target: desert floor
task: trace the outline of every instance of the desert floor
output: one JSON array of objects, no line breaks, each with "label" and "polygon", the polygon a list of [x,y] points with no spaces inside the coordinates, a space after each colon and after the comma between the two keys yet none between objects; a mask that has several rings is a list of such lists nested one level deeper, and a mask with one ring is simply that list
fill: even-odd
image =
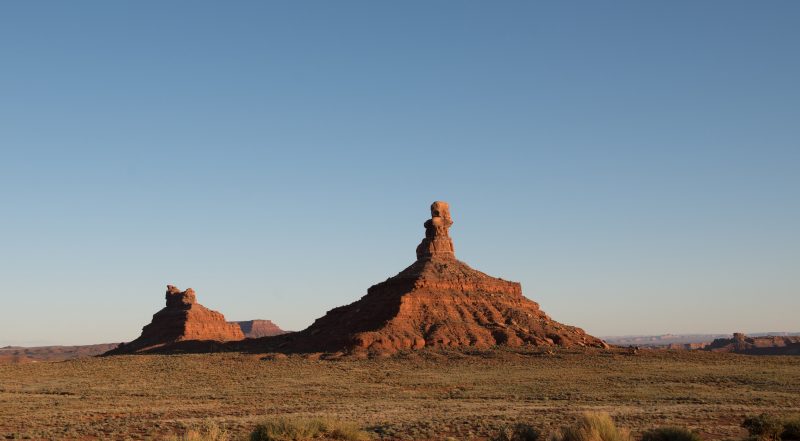
[{"label": "desert floor", "polygon": [[504,424],[526,421],[548,431],[573,421],[580,412],[595,410],[610,412],[618,424],[639,433],[644,429],[666,425],[678,425],[699,429],[707,440],[741,438],[745,433],[738,427],[744,416],[763,412],[784,413],[800,412],[800,357],[781,356],[759,357],[725,354],[654,351],[643,351],[636,355],[610,351],[537,353],[494,351],[470,355],[418,353],[398,358],[362,360],[316,360],[295,356],[284,359],[265,359],[260,355],[231,354],[126,356],[0,366],[0,438],[65,439],[162,439],[210,419],[239,437],[245,437],[259,421],[272,416],[323,416],[355,422],[384,439],[481,439],[493,435]]}]

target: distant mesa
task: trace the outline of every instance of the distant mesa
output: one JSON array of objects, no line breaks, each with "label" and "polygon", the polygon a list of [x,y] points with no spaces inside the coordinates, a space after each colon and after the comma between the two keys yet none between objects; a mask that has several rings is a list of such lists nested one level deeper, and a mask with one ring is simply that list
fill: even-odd
[{"label": "distant mesa", "polygon": [[288,333],[270,320],[250,320],[248,321],[242,321],[232,322],[238,325],[246,338],[258,338],[274,336]]},{"label": "distant mesa", "polygon": [[168,284],[166,294],[166,307],[154,314],[152,322],[143,328],[141,336],[132,342],[121,345],[105,354],[110,355],[142,352],[154,350],[181,342],[192,341],[202,341],[221,342],[241,340],[246,337],[238,324],[226,322],[222,313],[208,309],[197,302],[194,290],[190,288],[184,291]]},{"label": "distant mesa", "polygon": [[[704,343],[672,343],[661,348],[673,350],[683,350],[690,351],[703,349],[707,347],[708,343]],[[660,348],[656,346],[655,348]]]},{"label": "distant mesa", "polygon": [[734,333],[732,338],[718,338],[702,349],[714,352],[728,352],[752,355],[800,355],[800,336],[771,336],[749,337],[743,333]]},{"label": "distant mesa", "polygon": [[664,334],[660,335],[642,335],[614,336],[604,337],[604,340],[609,344],[621,346],[633,346],[668,349],[696,349],[704,347],[716,338],[726,337],[730,334]]},{"label": "distant mesa", "polygon": [[587,334],[579,328],[558,323],[541,311],[537,303],[522,296],[521,284],[489,276],[456,259],[453,243],[448,231],[453,224],[449,204],[438,200],[431,205],[431,218],[424,223],[425,237],[416,249],[417,260],[397,275],[369,288],[366,295],[354,303],[331,310],[305,330],[263,342],[274,350],[286,352],[330,352],[391,354],[400,351],[427,348],[489,348],[497,345],[516,346],[609,347],[602,340]]}]

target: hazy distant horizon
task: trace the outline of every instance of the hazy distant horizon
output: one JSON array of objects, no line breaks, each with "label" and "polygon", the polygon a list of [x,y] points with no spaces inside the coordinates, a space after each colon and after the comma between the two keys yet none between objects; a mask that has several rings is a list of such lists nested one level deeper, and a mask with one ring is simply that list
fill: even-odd
[{"label": "hazy distant horizon", "polygon": [[[597,337],[604,339],[637,338],[643,338],[669,336],[679,337],[696,336],[732,336],[734,332],[741,332],[739,331],[734,331],[730,332],[692,333],[685,333],[677,334],[673,333],[659,334],[640,334],[618,335],[598,335]],[[93,342],[71,343],[55,343],[46,341],[38,341],[33,340],[29,341],[24,341],[16,343],[9,343],[0,341],[0,348],[11,346],[29,347],[46,346],[82,346],[98,344],[119,343],[115,341]],[[784,334],[793,335],[800,335],[800,331],[770,331],[768,332],[758,331],[744,333],[749,336],[780,335]],[[289,330],[293,332],[300,330]]]},{"label": "hazy distant horizon", "polygon": [[227,320],[271,319],[285,329],[302,330],[329,309],[356,301],[371,287],[412,264],[432,200],[451,203],[456,257],[482,272],[514,281],[553,318],[599,336],[751,332],[775,329],[797,330],[800,305],[800,127],[798,123],[800,2],[541,3],[373,2],[302,3],[236,2],[146,3],[89,1],[80,2],[0,2],[0,201],[0,345],[34,342],[81,344],[130,341],[163,305],[166,284],[195,288],[200,303],[225,315]]}]

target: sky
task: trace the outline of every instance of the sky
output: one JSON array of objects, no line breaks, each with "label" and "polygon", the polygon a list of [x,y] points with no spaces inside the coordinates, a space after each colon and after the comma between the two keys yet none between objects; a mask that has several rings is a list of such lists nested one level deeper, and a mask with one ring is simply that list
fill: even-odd
[{"label": "sky", "polygon": [[596,335],[800,331],[800,5],[794,1],[525,2],[419,1],[400,2],[0,1],[0,345],[83,344],[132,340],[163,304],[166,284],[195,288],[199,302],[232,320],[271,319],[285,329],[301,330],[330,309],[359,299],[368,288],[411,265],[433,200],[448,200],[455,223],[451,229],[457,257],[485,273],[522,283],[523,292],[552,317]]}]

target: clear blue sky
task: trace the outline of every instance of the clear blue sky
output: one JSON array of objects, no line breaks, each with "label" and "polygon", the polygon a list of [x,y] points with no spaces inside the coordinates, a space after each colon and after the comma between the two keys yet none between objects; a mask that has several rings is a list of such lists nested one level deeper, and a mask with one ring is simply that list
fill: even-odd
[{"label": "clear blue sky", "polygon": [[77,344],[131,340],[163,304],[165,284],[196,288],[200,302],[234,320],[269,318],[285,328],[299,330],[331,308],[358,299],[370,287],[410,265],[433,199],[450,201],[455,222],[451,231],[459,258],[483,272],[521,282],[525,293],[557,320],[583,327],[594,335],[800,330],[800,3],[794,1],[576,2],[87,2],[4,1],[0,9],[0,344]]}]

